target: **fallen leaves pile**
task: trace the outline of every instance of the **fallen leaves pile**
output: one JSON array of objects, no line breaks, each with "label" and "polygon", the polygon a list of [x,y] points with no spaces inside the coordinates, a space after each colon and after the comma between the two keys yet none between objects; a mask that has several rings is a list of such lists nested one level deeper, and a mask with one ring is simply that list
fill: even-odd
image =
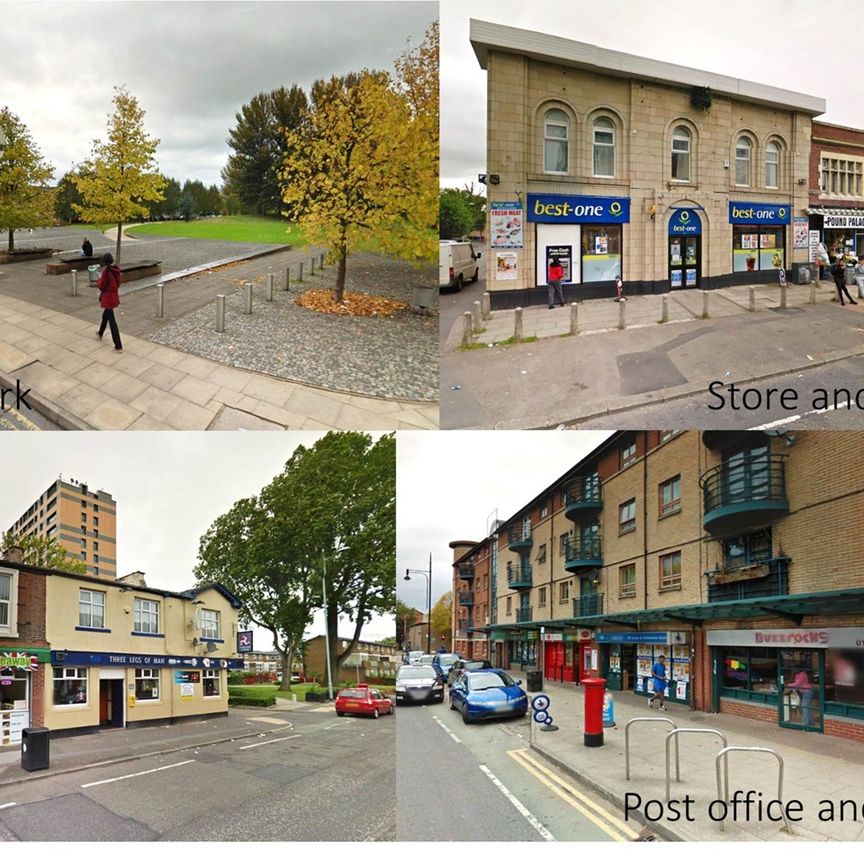
[{"label": "fallen leaves pile", "polygon": [[379,296],[346,291],[343,304],[335,303],[333,291],[326,289],[313,289],[305,292],[294,301],[298,305],[314,311],[345,316],[382,317],[391,317],[398,311],[409,309],[409,304]]}]

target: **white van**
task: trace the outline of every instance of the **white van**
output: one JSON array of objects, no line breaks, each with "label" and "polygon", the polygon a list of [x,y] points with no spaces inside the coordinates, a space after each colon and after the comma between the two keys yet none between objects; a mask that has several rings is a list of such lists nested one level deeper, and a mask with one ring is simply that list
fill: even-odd
[{"label": "white van", "polygon": [[477,282],[479,276],[479,267],[478,262],[482,253],[475,252],[471,243],[466,241],[440,241],[439,248],[439,287],[452,287],[460,291],[465,281]]}]

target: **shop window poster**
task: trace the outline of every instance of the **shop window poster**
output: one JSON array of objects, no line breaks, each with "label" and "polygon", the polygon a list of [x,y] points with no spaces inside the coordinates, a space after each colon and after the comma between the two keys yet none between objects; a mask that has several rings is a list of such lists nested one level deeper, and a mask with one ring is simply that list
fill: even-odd
[{"label": "shop window poster", "polygon": [[683,701],[686,701],[687,682],[682,680],[678,680],[676,684],[676,699]]},{"label": "shop window poster", "polygon": [[793,218],[793,225],[794,249],[807,249],[809,245],[809,219],[805,216],[797,216]]},{"label": "shop window poster", "polygon": [[595,255],[604,255],[608,254],[609,240],[608,235],[598,235],[595,239]]},{"label": "shop window poster", "polygon": [[504,253],[498,252],[496,255],[496,280],[516,280],[518,275],[517,262],[517,253]]},{"label": "shop window poster", "polygon": [[519,202],[492,202],[490,212],[491,246],[495,248],[523,248],[523,213]]}]

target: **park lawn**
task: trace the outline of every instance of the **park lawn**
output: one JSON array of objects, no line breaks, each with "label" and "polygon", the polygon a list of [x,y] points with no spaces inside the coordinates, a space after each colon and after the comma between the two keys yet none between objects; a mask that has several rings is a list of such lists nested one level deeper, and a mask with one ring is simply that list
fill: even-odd
[{"label": "park lawn", "polygon": [[274,244],[281,243],[297,246],[306,244],[298,227],[283,220],[275,218],[248,216],[225,216],[219,217],[182,221],[154,222],[135,226],[127,230],[131,236],[166,236],[241,242]]}]

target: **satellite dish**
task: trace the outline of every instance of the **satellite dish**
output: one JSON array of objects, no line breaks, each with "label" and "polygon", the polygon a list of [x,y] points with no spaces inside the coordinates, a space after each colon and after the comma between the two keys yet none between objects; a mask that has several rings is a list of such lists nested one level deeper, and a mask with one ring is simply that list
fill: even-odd
[{"label": "satellite dish", "polygon": [[211,641],[206,643],[206,653],[212,653],[218,650],[218,645],[214,642]]},{"label": "satellite dish", "polygon": [[199,643],[199,639],[196,637],[194,637],[192,641],[192,643],[193,647],[197,647],[197,646]]}]

